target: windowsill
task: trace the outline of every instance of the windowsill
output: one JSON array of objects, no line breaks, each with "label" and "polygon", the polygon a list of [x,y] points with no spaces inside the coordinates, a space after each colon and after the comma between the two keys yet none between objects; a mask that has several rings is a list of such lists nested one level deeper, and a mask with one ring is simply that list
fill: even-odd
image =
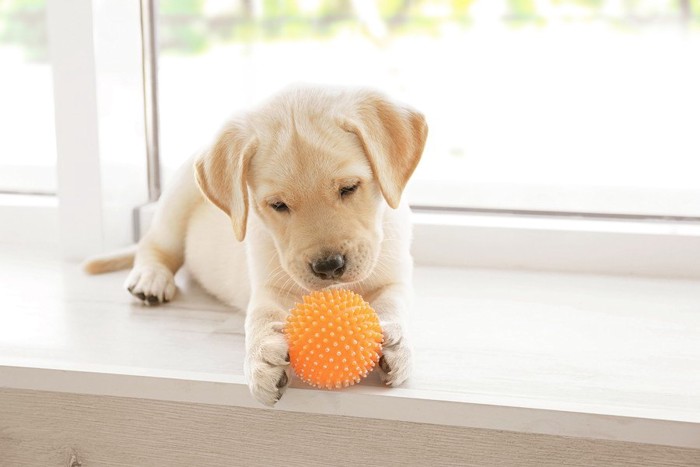
[{"label": "windowsill", "polygon": [[58,197],[52,196],[29,194],[14,194],[0,193],[0,244],[0,250],[4,242],[27,245],[34,244],[40,244],[45,247],[49,246],[58,247],[58,226],[59,222],[58,207]]},{"label": "windowsill", "polygon": [[[339,392],[318,391],[295,381],[274,410],[343,415],[436,424],[700,448],[700,281],[420,267],[416,272],[416,314],[413,327],[416,360],[414,377],[401,388],[383,388],[374,375],[362,384]],[[128,397],[261,408],[249,394],[242,377],[243,338],[240,315],[209,298],[183,275],[178,276],[181,292],[173,303],[153,309],[135,304],[121,288],[126,272],[91,277],[83,275],[77,265],[61,263],[53,253],[0,246],[0,387]]]}]

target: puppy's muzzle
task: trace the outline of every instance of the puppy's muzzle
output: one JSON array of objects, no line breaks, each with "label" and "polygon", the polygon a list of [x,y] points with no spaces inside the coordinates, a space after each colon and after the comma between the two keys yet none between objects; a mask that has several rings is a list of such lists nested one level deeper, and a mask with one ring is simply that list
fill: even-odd
[{"label": "puppy's muzzle", "polygon": [[346,260],[344,256],[339,254],[333,254],[310,263],[310,267],[315,276],[325,280],[339,279],[344,274],[346,267]]}]

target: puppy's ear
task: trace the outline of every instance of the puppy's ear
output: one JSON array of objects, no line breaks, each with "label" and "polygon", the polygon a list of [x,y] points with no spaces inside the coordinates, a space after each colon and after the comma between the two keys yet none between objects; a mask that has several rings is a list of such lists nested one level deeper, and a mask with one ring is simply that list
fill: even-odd
[{"label": "puppy's ear", "polygon": [[195,176],[200,189],[206,198],[230,216],[236,238],[241,241],[245,238],[248,209],[248,198],[247,171],[250,159],[257,149],[257,141],[243,121],[232,121],[220,132],[213,145],[209,150],[198,156],[195,162]]},{"label": "puppy's ear", "polygon": [[350,115],[341,121],[341,125],[345,130],[356,134],[362,145],[374,173],[380,185],[383,196],[392,208],[398,207],[402,193],[410,177],[413,173],[421,157],[427,137],[428,129],[424,116],[413,109],[396,104],[378,93],[366,93],[360,97]]}]

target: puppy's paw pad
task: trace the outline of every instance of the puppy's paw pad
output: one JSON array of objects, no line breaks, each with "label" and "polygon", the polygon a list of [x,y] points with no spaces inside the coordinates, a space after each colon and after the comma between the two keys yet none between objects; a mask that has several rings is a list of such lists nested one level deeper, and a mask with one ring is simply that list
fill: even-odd
[{"label": "puppy's paw pad", "polygon": [[137,267],[133,269],[127,278],[125,285],[126,289],[135,297],[142,301],[145,305],[155,305],[168,302],[174,297],[176,290],[173,274],[164,266],[157,265],[155,266],[149,266]]},{"label": "puppy's paw pad", "polygon": [[382,355],[379,360],[378,364],[380,369],[386,374],[391,373],[391,368],[388,363],[387,363],[384,355]]},{"label": "puppy's paw pad", "polygon": [[381,381],[386,385],[391,386],[398,386],[404,383],[411,373],[412,369],[411,355],[410,350],[401,348],[393,348],[384,350],[379,362],[378,369]]},{"label": "puppy's paw pad", "polygon": [[289,383],[289,378],[286,373],[285,371],[280,378],[276,385],[278,389],[285,388],[286,388]]}]

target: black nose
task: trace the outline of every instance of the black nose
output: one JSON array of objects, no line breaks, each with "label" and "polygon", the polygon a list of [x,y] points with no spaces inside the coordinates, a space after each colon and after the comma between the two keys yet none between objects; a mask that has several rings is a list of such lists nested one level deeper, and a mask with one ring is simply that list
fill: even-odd
[{"label": "black nose", "polygon": [[344,256],[336,253],[325,258],[317,260],[311,263],[310,266],[314,274],[321,279],[336,279],[341,277],[345,270],[345,264],[346,264]]}]

